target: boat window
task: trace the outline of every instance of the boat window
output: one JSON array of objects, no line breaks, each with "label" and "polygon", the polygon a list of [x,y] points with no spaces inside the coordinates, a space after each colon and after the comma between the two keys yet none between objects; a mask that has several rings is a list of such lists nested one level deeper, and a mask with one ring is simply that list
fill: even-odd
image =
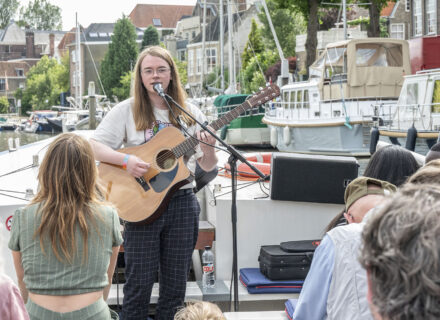
[{"label": "boat window", "polygon": [[407,99],[406,104],[409,105],[417,104],[418,102],[418,83],[409,83],[407,86]]},{"label": "boat window", "polygon": [[440,113],[440,80],[435,80],[433,93],[432,100],[432,112],[439,113]]},{"label": "boat window", "polygon": [[284,106],[286,109],[289,103],[289,91],[284,91],[283,94],[283,100]]},{"label": "boat window", "polygon": [[344,47],[337,47],[335,48],[329,48],[326,53],[325,70],[325,77],[327,78],[331,78],[335,75],[340,74],[345,72],[346,60],[346,48]]},{"label": "boat window", "polygon": [[301,108],[302,106],[302,92],[303,91],[299,90],[297,92],[296,106],[297,108]]},{"label": "boat window", "polygon": [[356,65],[359,67],[382,66],[385,67],[403,67],[402,45],[398,44],[382,43],[365,43],[356,45]]},{"label": "boat window", "polygon": [[290,91],[289,102],[289,107],[294,107],[295,97],[295,95],[296,91]]},{"label": "boat window", "polygon": [[309,109],[308,108],[310,107],[309,102],[309,92],[308,90],[304,90],[304,97],[303,108]]}]

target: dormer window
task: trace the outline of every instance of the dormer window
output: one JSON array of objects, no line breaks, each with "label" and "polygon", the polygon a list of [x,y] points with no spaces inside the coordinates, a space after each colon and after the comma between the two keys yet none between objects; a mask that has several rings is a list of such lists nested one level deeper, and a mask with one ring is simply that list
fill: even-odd
[{"label": "dormer window", "polygon": [[99,37],[108,37],[108,34],[105,32],[99,32]]},{"label": "dormer window", "polygon": [[21,69],[17,68],[16,70],[15,68],[16,74],[16,76],[19,77],[23,77],[24,75],[24,69]]},{"label": "dormer window", "polygon": [[99,36],[98,35],[96,32],[90,32],[89,35],[91,38],[95,38]]},{"label": "dormer window", "polygon": [[160,18],[154,18],[152,19],[153,21],[153,25],[156,27],[161,27],[162,25]]}]

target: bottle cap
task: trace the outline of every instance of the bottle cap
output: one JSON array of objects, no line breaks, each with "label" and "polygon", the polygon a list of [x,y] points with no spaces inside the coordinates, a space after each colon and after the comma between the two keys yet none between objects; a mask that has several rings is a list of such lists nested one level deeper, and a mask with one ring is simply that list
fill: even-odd
[{"label": "bottle cap", "polygon": [[205,246],[205,250],[210,250],[212,248],[209,246]]}]

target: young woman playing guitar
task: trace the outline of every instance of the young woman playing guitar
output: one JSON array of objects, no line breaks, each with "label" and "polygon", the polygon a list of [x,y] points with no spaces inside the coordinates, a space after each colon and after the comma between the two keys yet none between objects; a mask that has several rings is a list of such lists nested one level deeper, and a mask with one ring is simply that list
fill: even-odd
[{"label": "young woman playing guitar", "polygon": [[[155,319],[171,320],[179,307],[183,306],[187,277],[190,267],[192,253],[197,240],[200,208],[192,189],[194,185],[190,182],[174,194],[164,211],[154,222],[147,224],[124,223],[125,276],[124,297],[121,318],[125,320],[138,319],[147,319],[149,302],[153,285],[159,268],[160,268],[160,290]],[[206,118],[197,107],[185,102],[185,93],[181,85],[176,66],[169,52],[158,46],[152,46],[141,52],[135,67],[134,92],[133,97],[118,104],[109,112],[97,128],[91,141],[97,160],[124,167],[133,177],[138,178],[145,175],[152,165],[132,154],[127,154],[117,151],[121,146],[128,147],[144,144],[163,128],[171,126],[181,129],[181,124],[174,118],[162,97],[159,96],[153,88],[154,84],[160,83],[166,93],[187,110],[199,121],[204,122]],[[205,132],[200,132],[199,126],[190,118],[171,104],[174,115],[183,122],[188,132],[207,144],[200,143],[196,148],[195,153],[185,165],[194,173],[196,160],[203,170],[209,171],[216,167],[217,159],[214,148],[206,144],[215,145],[215,139]]]}]

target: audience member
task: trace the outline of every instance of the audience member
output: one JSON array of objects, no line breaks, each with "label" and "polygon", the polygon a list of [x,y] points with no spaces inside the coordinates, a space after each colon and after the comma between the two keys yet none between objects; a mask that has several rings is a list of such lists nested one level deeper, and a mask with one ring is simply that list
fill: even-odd
[{"label": "audience member", "polygon": [[191,303],[186,306],[178,311],[175,315],[174,320],[226,320],[218,306],[212,303],[208,302],[201,301],[199,302]]},{"label": "audience member", "polygon": [[328,232],[316,250],[311,267],[306,279],[293,315],[293,320],[316,319],[335,319],[339,320],[372,319],[366,297],[367,290],[366,273],[358,262],[358,254],[361,238],[361,233],[363,224],[359,224],[367,213],[382,202],[385,195],[395,191],[396,187],[388,182],[366,177],[358,177],[349,184],[345,193],[345,202],[346,206],[344,214],[349,224],[344,226],[337,227]]},{"label": "audience member", "polygon": [[398,187],[404,183],[408,177],[412,175],[420,167],[411,152],[397,145],[390,145],[377,150],[371,157],[363,174],[365,176],[389,182]]},{"label": "audience member", "polygon": [[[406,179],[418,170],[419,166],[411,152],[397,145],[390,145],[377,150],[371,157],[362,176],[373,178],[391,183],[398,187],[406,181]],[[344,209],[342,212],[338,213],[327,226],[325,232],[329,231],[335,227],[347,224],[347,222],[344,216]]]},{"label": "audience member", "polygon": [[433,145],[426,155],[425,160],[425,164],[429,163],[431,161],[436,159],[440,159],[440,142],[437,142],[437,143]]},{"label": "audience member", "polygon": [[376,320],[419,319],[429,320],[440,319],[440,186],[424,184],[420,185],[407,184],[367,222],[363,232],[363,246],[360,260],[368,275],[368,302]]},{"label": "audience member", "polygon": [[436,159],[430,161],[421,168],[415,173],[407,179],[407,183],[415,184],[436,184],[440,185],[440,159]]},{"label": "audience member", "polygon": [[[4,274],[4,269],[3,263],[4,259],[0,259],[0,320],[29,320],[29,317],[19,290],[17,286],[10,277]],[[4,224],[0,224],[0,252],[3,252],[3,243],[2,236],[6,231],[3,225]]]},{"label": "audience member", "polygon": [[108,295],[119,249],[122,240],[118,215],[115,209],[100,202],[97,197],[97,169],[90,144],[83,137],[70,133],[58,136],[50,145],[38,172],[39,189],[35,197],[28,206],[16,211],[14,215],[9,246],[12,252],[20,290],[31,319],[81,319],[106,320],[111,318],[111,313],[105,301]]}]

